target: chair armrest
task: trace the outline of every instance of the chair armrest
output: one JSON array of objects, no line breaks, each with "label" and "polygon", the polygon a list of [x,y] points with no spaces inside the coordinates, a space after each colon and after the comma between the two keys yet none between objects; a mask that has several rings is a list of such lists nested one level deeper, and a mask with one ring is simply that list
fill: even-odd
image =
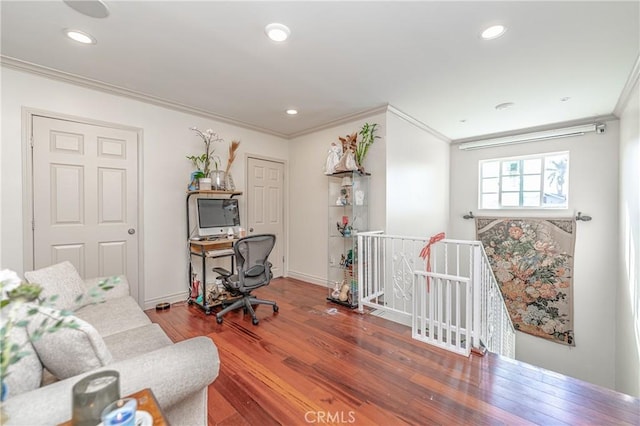
[{"label": "chair armrest", "polygon": [[213,271],[226,278],[229,278],[232,274],[233,273],[224,268],[219,267],[215,267],[214,269],[213,267]]},{"label": "chair armrest", "polygon": [[8,416],[7,425],[59,424],[72,418],[72,387],[85,376],[104,370],[117,370],[120,374],[121,397],[150,387],[162,409],[169,409],[194,393],[204,390],[218,375],[220,362],[217,349],[211,338],[199,336],[132,358],[125,360],[39,388],[35,390],[11,397],[2,403],[3,409]]}]

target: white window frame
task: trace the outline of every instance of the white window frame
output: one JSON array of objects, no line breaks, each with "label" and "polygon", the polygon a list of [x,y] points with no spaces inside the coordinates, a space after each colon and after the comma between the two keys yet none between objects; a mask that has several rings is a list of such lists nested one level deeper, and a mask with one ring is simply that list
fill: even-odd
[{"label": "white window frame", "polygon": [[[478,164],[478,208],[481,210],[506,210],[510,209],[519,210],[557,210],[568,209],[569,203],[569,181],[570,151],[560,151],[519,156],[496,158],[480,160]],[[545,188],[545,173],[547,170],[545,163],[545,158],[565,155],[567,159],[567,164],[565,174],[566,184],[563,192],[567,195],[564,204],[544,204]],[[483,163],[498,162],[498,206],[483,207],[483,195],[495,193],[496,192],[483,192],[483,180],[495,178],[495,176],[483,177]],[[538,159],[541,161],[540,184],[538,191],[525,191],[523,187],[523,181],[525,176],[538,175],[536,174],[525,174],[523,168],[524,160],[531,160]],[[519,161],[519,173],[520,181],[518,191],[503,191],[502,186],[503,176],[510,176],[503,173],[503,163]],[[538,206],[523,206],[523,200],[525,192],[540,192],[540,200]],[[519,193],[519,206],[502,205],[503,194],[515,192]]]}]

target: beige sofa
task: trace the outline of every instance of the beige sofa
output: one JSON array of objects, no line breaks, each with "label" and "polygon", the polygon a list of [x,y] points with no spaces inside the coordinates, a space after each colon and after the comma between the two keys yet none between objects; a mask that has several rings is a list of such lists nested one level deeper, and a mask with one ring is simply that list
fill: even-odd
[{"label": "beige sofa", "polygon": [[[57,295],[56,308],[73,310],[78,329],[59,330],[29,344],[32,353],[13,366],[7,379],[8,397],[1,406],[10,425],[33,425],[58,424],[72,418],[72,387],[83,377],[101,370],[115,370],[120,373],[121,396],[150,387],[171,425],[207,425],[207,387],[218,376],[219,360],[216,346],[209,337],[196,337],[174,344],[157,324],[153,324],[129,293],[129,285],[123,276],[113,289],[104,293],[102,304],[86,296],[78,303],[78,295],[87,295],[98,283],[98,279],[83,281],[68,261],[41,270],[25,273],[25,279],[43,286],[43,297]],[[29,326],[23,330],[25,339],[40,318],[31,317]]]}]

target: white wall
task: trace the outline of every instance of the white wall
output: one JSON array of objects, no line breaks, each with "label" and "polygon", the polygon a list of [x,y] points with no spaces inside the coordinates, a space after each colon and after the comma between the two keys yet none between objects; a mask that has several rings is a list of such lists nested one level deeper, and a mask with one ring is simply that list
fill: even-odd
[{"label": "white wall", "polygon": [[[238,190],[245,190],[245,155],[249,153],[288,161],[288,141],[283,139],[220,122],[89,89],[10,69],[2,68],[2,180],[1,267],[23,272],[22,228],[24,215],[22,211],[22,159],[21,108],[26,107],[136,127],[143,129],[143,176],[144,276],[145,306],[151,306],[161,300],[185,300],[187,291],[187,266],[185,195],[192,164],[184,156],[203,152],[203,142],[188,129],[193,126],[202,129],[212,128],[227,142],[216,150],[226,163],[229,142],[234,138],[241,141],[236,160],[231,170]],[[240,209],[244,213],[244,198],[240,197]],[[242,221],[246,220],[246,214],[242,213]]]},{"label": "white wall", "polygon": [[447,230],[449,218],[449,143],[442,140],[403,119],[392,112],[387,112],[386,169],[386,232],[390,234],[410,236],[423,236],[428,237]]},{"label": "white wall", "polygon": [[619,215],[619,277],[617,281],[616,320],[616,389],[636,397],[640,397],[640,82],[636,81],[635,86],[620,119],[620,192]]},{"label": "white wall", "polygon": [[[4,235],[3,219],[4,203],[3,191],[4,186],[3,171],[4,167],[3,165],[1,170],[0,168],[0,236]],[[3,152],[4,140],[3,136],[4,126],[3,127],[4,121],[3,118],[0,122],[0,165],[2,165]],[[2,269],[4,264],[2,260],[3,244],[0,238],[0,269]],[[3,80],[1,77],[2,69],[0,66],[0,98],[3,92]],[[0,114],[2,105],[0,102]]]},{"label": "white wall", "polygon": [[339,143],[338,137],[359,131],[364,123],[378,123],[377,135],[382,136],[370,147],[365,163],[365,170],[371,173],[370,228],[383,229],[384,225],[385,196],[384,192],[385,178],[384,170],[385,114],[381,113],[351,122],[345,123],[310,134],[299,137],[291,141],[289,153],[290,157],[289,202],[290,207],[289,230],[288,276],[316,284],[326,285],[328,249],[328,182],[323,170],[331,142]]},{"label": "white wall", "polygon": [[365,162],[365,170],[371,173],[370,222],[369,229],[409,235],[428,236],[446,230],[449,218],[448,182],[449,178],[449,144],[399,117],[390,110],[370,117],[343,124],[294,139],[290,146],[290,248],[288,268],[289,276],[322,285],[326,284],[327,266],[327,242],[328,222],[327,178],[322,173],[330,143],[338,141],[338,136],[343,136],[359,130],[365,122],[378,124],[376,135],[382,136],[371,147]]},{"label": "white wall", "polygon": [[[615,386],[615,320],[617,271],[614,265],[618,265],[618,160],[619,122],[608,122],[606,134],[589,133],[584,136],[467,151],[460,151],[456,145],[451,147],[451,220],[450,237],[464,239],[475,239],[474,222],[461,217],[471,210],[475,215],[520,216],[553,216],[570,217],[580,211],[593,217],[592,222],[578,222],[577,227],[573,278],[575,347],[566,346],[517,332],[516,343],[516,358],[538,366],[611,388]],[[569,182],[569,209],[560,211],[478,211],[478,160],[550,152],[570,151]]]}]

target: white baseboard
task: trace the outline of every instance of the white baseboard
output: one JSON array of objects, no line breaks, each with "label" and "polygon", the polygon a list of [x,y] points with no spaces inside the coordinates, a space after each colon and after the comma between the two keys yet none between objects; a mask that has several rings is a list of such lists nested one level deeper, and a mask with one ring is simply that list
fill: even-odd
[{"label": "white baseboard", "polygon": [[184,291],[176,294],[164,296],[147,300],[145,300],[143,310],[154,308],[158,303],[162,303],[167,302],[172,304],[178,302],[182,302],[187,300],[188,291]]},{"label": "white baseboard", "polygon": [[[153,308],[159,303],[167,302],[172,304],[178,302],[187,301],[188,291],[182,292],[150,299],[144,301],[143,309],[145,310]],[[286,276],[292,278],[307,282],[308,283],[324,287],[328,286],[327,285],[326,279],[299,272],[288,270]]]},{"label": "white baseboard", "polygon": [[289,270],[287,272],[287,277],[293,278],[313,284],[325,287],[328,285],[326,279],[295,271]]}]

